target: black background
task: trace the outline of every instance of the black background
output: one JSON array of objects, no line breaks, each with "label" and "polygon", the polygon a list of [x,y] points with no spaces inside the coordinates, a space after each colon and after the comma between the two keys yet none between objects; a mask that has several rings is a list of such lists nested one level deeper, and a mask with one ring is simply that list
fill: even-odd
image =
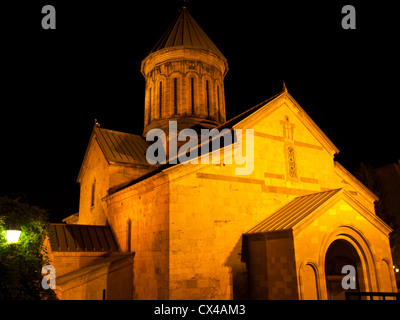
[{"label": "black background", "polygon": [[[49,210],[52,223],[78,211],[79,199],[79,187],[76,180],[96,117],[104,128],[140,134],[143,128],[144,79],[140,72],[140,63],[178,14],[183,1],[14,1],[1,5],[1,114],[0,118],[1,150],[1,166],[0,193],[10,195],[22,192],[27,195],[29,202]],[[232,1],[192,0],[189,4],[190,13],[226,57],[230,68],[225,80],[226,107],[228,119],[281,91],[283,79],[294,98],[341,151],[335,158],[352,172],[361,161],[378,167],[400,159],[397,91],[399,86],[399,53],[395,1],[366,2],[362,1]],[[42,30],[42,7],[48,3],[56,7],[56,30]],[[356,30],[344,30],[341,26],[342,6],[352,4],[356,10]]]}]

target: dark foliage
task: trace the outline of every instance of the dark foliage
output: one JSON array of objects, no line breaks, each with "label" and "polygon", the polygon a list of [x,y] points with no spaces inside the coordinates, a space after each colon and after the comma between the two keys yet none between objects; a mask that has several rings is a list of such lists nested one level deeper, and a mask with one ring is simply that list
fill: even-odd
[{"label": "dark foliage", "polygon": [[[7,197],[0,197],[0,299],[17,300],[46,299],[54,297],[54,292],[50,289],[46,290],[42,288],[41,282],[43,278],[42,273],[42,267],[50,263],[44,246],[44,242],[48,228],[47,215],[46,211],[35,206],[32,206],[18,199],[11,199]],[[21,235],[18,243],[10,244],[6,242],[5,232],[8,227],[17,225],[19,226],[21,230]]]}]

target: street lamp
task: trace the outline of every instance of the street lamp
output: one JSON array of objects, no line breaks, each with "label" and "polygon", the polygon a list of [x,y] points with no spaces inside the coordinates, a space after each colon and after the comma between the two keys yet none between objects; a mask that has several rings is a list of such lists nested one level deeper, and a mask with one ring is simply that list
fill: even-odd
[{"label": "street lamp", "polygon": [[12,225],[14,226],[9,226],[6,230],[6,237],[7,243],[11,244],[12,243],[17,243],[20,237],[21,231],[20,227],[17,225]]}]

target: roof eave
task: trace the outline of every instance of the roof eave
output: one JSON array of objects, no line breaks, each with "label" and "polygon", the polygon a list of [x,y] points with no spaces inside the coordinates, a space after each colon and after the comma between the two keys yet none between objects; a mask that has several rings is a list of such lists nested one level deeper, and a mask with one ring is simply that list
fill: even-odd
[{"label": "roof eave", "polygon": [[339,153],[340,151],[334,144],[325,134],[319,127],[306,112],[286,89],[284,92],[285,94],[293,103],[300,111],[302,115],[305,119],[316,131],[321,138],[321,143],[323,143],[327,150],[329,150],[332,156],[333,156]]},{"label": "roof eave", "polygon": [[374,201],[379,201],[379,197],[376,195],[359,180],[345,168],[339,162],[335,160],[334,163],[335,167],[338,169],[347,177],[352,181],[362,188]]}]

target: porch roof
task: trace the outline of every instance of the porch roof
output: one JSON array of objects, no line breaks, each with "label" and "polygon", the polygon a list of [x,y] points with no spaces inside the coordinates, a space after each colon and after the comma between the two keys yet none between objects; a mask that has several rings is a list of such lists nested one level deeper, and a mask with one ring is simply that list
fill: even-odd
[{"label": "porch roof", "polygon": [[334,189],[328,191],[297,197],[285,205],[277,211],[248,231],[246,234],[250,234],[263,233],[275,231],[289,230],[330,199],[343,189]]}]

